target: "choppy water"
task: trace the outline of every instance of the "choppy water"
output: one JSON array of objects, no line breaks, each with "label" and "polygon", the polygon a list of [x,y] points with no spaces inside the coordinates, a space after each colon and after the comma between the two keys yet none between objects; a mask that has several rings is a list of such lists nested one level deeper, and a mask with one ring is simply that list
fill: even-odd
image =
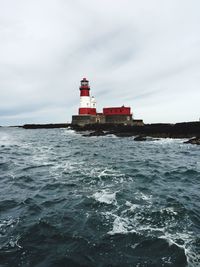
[{"label": "choppy water", "polygon": [[86,138],[68,129],[32,130],[0,128],[0,266],[36,266],[40,267],[45,266],[135,266],[139,267],[144,266],[200,266],[200,150],[198,146],[182,144],[182,140],[163,139],[156,141],[134,142],[132,138],[118,138],[111,136]]}]

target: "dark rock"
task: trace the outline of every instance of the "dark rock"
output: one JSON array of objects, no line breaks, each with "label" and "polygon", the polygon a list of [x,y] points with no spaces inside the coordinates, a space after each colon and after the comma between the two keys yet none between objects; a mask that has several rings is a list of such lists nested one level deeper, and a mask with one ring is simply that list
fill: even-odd
[{"label": "dark rock", "polygon": [[78,132],[87,131],[103,131],[108,132],[115,135],[119,137],[142,136],[146,136],[156,138],[191,138],[194,136],[199,136],[200,134],[200,121],[195,121],[197,122],[188,122],[173,124],[162,123],[154,124],[146,124],[142,126],[138,126],[134,125],[132,126],[128,125],[110,124],[104,123],[106,124],[90,124],[82,126],[75,125],[71,125],[71,128]]},{"label": "dark rock", "polygon": [[[90,131],[90,134],[84,134],[87,136],[101,136],[109,134],[113,134],[119,137],[142,136],[142,137],[146,136],[154,138],[191,138],[195,136],[200,136],[200,121],[194,122],[188,122],[172,124],[165,123],[149,124],[145,124],[142,126],[133,125],[133,126],[129,125],[111,124],[106,123],[104,124],[98,123],[100,124],[89,124],[82,126],[69,124],[65,123],[55,124],[27,124],[21,127],[27,129],[33,129],[65,128],[70,127],[77,132],[83,132]],[[192,143],[199,143],[194,141],[193,139]]]},{"label": "dark rock", "polygon": [[45,129],[60,128],[67,128],[71,126],[71,124],[65,123],[59,123],[57,124],[26,124],[22,126],[22,128],[27,129]]},{"label": "dark rock", "polygon": [[193,138],[183,143],[188,144],[193,144],[200,145],[200,137],[197,137]]},{"label": "dark rock", "polygon": [[147,140],[146,136],[138,136],[134,138],[134,141],[146,141]]},{"label": "dark rock", "polygon": [[105,132],[101,130],[97,130],[97,131],[92,132],[88,134],[85,134],[82,136],[86,137],[99,136],[104,136],[108,134],[108,133]]},{"label": "dark rock", "polygon": [[133,136],[133,133],[131,132],[110,132],[113,134],[118,137],[129,137]]}]

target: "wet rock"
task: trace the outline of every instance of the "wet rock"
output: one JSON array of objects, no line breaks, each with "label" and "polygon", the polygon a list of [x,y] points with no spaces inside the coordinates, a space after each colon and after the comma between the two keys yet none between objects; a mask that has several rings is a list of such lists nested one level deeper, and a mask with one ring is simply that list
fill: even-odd
[{"label": "wet rock", "polygon": [[110,124],[104,123],[106,124],[92,124],[81,126],[75,125],[71,125],[71,128],[78,132],[79,131],[100,131],[98,130],[109,132],[119,137],[142,136],[146,136],[156,138],[191,138],[194,136],[199,136],[200,132],[200,121],[195,121],[197,122],[190,122],[171,124],[163,123],[149,124],[145,124],[142,126],[138,126],[134,125],[132,126],[128,125]]},{"label": "wet rock", "polygon": [[[67,128],[69,127],[77,132],[86,132],[90,131],[91,133],[89,135],[85,133],[86,136],[102,136],[110,133],[115,135],[119,137],[142,136],[146,136],[156,138],[191,138],[194,136],[199,136],[200,132],[200,121],[196,121],[192,122],[186,122],[173,124],[165,123],[145,124],[142,126],[132,125],[110,124],[106,123],[102,124],[98,123],[94,124],[87,124],[82,126],[65,123],[55,124],[27,124],[20,127],[27,129],[36,129],[47,128],[45,129],[54,128]],[[145,141],[144,139],[140,141]]]},{"label": "wet rock", "polygon": [[147,140],[146,136],[140,136],[142,135],[136,137],[135,136],[134,141],[146,141]]},{"label": "wet rock", "polygon": [[97,131],[90,132],[89,134],[85,134],[82,136],[86,137],[99,136],[104,136],[108,133],[101,130],[97,130]]},{"label": "wet rock", "polygon": [[200,137],[196,137],[194,138],[187,140],[189,141],[183,142],[186,144],[193,144],[200,145]]},{"label": "wet rock", "polygon": [[113,132],[114,135],[118,137],[129,137],[133,136],[133,133],[131,132]]},{"label": "wet rock", "polygon": [[67,128],[71,126],[71,124],[67,123],[58,123],[56,124],[26,124],[22,126],[22,128],[27,129],[47,129],[62,128]]}]

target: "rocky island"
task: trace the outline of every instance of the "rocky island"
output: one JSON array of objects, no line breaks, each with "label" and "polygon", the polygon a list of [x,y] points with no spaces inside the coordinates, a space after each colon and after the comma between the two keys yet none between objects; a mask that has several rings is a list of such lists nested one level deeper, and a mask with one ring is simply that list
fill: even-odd
[{"label": "rocky island", "polygon": [[76,125],[70,125],[71,128],[78,132],[89,131],[93,132],[93,135],[98,135],[113,134],[120,137],[139,136],[137,135],[144,136],[148,136],[158,138],[189,138],[196,137],[200,136],[200,122],[187,122],[172,124],[161,123],[149,124],[144,124],[143,126],[139,126],[133,125],[134,126],[115,124],[90,124],[82,126]]},{"label": "rocky island", "polygon": [[187,143],[196,144],[200,144],[200,121],[194,122],[186,122],[173,124],[161,123],[149,124],[145,124],[142,126],[133,125],[113,124],[107,124],[109,123],[101,124],[89,124],[82,126],[68,123],[52,124],[26,124],[22,126],[18,126],[27,129],[43,129],[64,128],[70,128],[82,134],[86,137],[95,136],[102,136],[112,134],[119,137],[129,137],[134,136],[136,141],[144,141],[148,138],[145,137],[160,138],[191,138]]}]

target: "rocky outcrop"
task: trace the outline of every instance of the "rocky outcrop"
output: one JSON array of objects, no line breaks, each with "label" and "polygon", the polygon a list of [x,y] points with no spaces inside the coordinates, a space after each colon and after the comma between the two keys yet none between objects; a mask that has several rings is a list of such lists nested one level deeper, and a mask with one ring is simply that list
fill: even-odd
[{"label": "rocky outcrop", "polygon": [[83,134],[84,137],[101,136],[103,136],[107,135],[107,132],[105,132],[101,130],[96,130],[98,131],[94,131],[87,134]]},{"label": "rocky outcrop", "polygon": [[132,137],[133,135],[133,133],[131,132],[120,132],[112,131],[109,133],[113,134],[118,137]]},{"label": "rocky outcrop", "polygon": [[33,129],[65,128],[70,127],[74,130],[78,132],[90,131],[90,134],[85,134],[85,136],[100,136],[109,134],[113,134],[119,137],[143,136],[145,136],[156,138],[191,138],[195,136],[200,136],[200,122],[196,122],[189,122],[173,124],[167,124],[163,123],[155,124],[146,124],[142,126],[135,125],[131,126],[131,125],[100,123],[102,124],[89,124],[82,126],[69,124],[65,123],[57,124],[27,124],[21,127],[25,129]]},{"label": "rocky outcrop", "polygon": [[197,137],[193,138],[183,143],[188,144],[193,144],[200,145],[200,137]]},{"label": "rocky outcrop", "polygon": [[71,124],[67,123],[69,124],[65,123],[61,123],[59,124],[26,124],[22,126],[22,128],[27,129],[43,129],[58,128],[65,128],[70,127]]},{"label": "rocky outcrop", "polygon": [[155,138],[191,138],[194,136],[199,136],[200,134],[200,122],[186,122],[188,123],[166,124],[162,123],[156,124],[146,124],[143,126],[130,126],[126,125],[106,124],[94,124],[82,126],[74,125],[71,126],[73,130],[80,131],[105,131],[108,133],[113,134],[119,137],[141,136],[147,136]]}]

